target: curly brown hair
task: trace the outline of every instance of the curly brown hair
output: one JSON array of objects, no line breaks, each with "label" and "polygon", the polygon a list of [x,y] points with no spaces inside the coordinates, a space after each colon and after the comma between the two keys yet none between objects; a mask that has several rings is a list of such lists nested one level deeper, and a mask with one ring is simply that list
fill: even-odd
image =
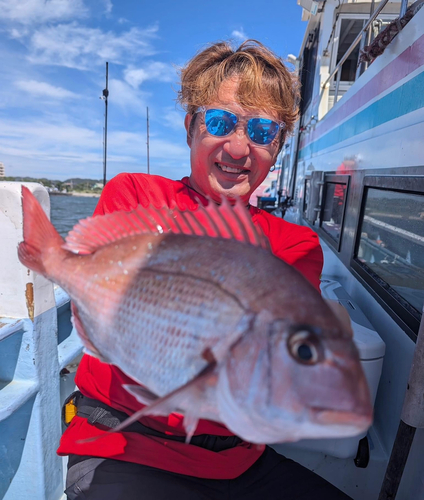
[{"label": "curly brown hair", "polygon": [[282,59],[276,55],[272,51],[256,40],[247,40],[234,50],[230,43],[224,41],[213,44],[197,54],[180,70],[181,84],[177,100],[188,114],[194,114],[199,107],[210,104],[216,97],[223,81],[236,76],[239,80],[237,95],[238,103],[248,109],[261,109],[273,112],[285,123],[284,137],[291,132],[298,115],[299,91],[299,83],[297,77],[287,69]]}]

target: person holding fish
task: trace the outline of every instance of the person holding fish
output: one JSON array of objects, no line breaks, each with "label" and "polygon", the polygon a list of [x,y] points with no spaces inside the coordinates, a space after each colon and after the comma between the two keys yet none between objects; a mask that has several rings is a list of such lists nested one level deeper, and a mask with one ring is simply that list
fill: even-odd
[{"label": "person holding fish", "polygon": [[61,285],[71,295],[74,324],[86,348],[76,375],[77,392],[68,397],[65,419],[68,425],[57,453],[69,456],[66,494],[68,499],[255,499],[341,500],[350,498],[319,476],[277,453],[266,444],[310,438],[358,435],[371,425],[372,411],[368,390],[348,326],[318,294],[323,258],[317,235],[306,227],[294,225],[249,205],[250,194],[265,180],[297,118],[298,83],[278,57],[257,41],[249,40],[235,50],[226,42],[215,43],[198,54],[182,69],[179,100],[187,112],[185,119],[192,173],[180,181],[142,174],[120,174],[106,184],[93,218],[82,222],[68,235],[65,246],[29,192],[23,190],[24,241],[19,248],[19,258],[27,266]]}]

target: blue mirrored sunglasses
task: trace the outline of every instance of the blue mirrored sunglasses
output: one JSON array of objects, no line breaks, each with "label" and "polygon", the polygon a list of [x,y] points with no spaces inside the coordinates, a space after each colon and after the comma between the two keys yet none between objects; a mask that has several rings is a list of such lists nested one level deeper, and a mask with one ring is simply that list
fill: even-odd
[{"label": "blue mirrored sunglasses", "polygon": [[[205,107],[199,107],[196,112],[200,112],[204,114],[205,125],[208,133],[216,137],[222,137],[227,136],[234,132],[239,119],[235,114],[229,111],[221,109],[208,109]],[[269,145],[277,135],[279,131],[284,128],[284,122],[276,122],[270,119],[258,117],[252,117],[247,120],[245,124],[245,129],[247,137],[256,145],[263,146]]]}]

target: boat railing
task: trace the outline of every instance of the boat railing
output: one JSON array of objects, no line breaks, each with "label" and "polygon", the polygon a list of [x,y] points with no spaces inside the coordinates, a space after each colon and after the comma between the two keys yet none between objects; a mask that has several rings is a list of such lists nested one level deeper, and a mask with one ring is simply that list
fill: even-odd
[{"label": "boat railing", "polygon": [[[70,304],[68,295],[49,281],[24,267],[18,260],[17,247],[22,238],[22,211],[21,184],[14,182],[0,182],[0,242],[0,375],[0,499],[5,500],[28,498],[35,500],[63,500],[65,463],[55,454],[63,430],[61,420],[61,405],[66,397],[74,390],[74,374],[83,348],[70,320]],[[34,183],[25,183],[49,213],[49,195],[43,186]]]},{"label": "boat railing", "polygon": [[[372,28],[372,24],[380,13],[389,2],[389,0],[381,0],[381,1],[372,13],[360,32],[358,34],[328,77],[321,86],[321,90],[319,98],[319,106],[325,93],[336,77],[335,89],[333,106],[336,104],[339,98],[339,92],[341,76],[342,71],[341,70],[343,65],[354,50],[360,43],[360,49],[362,50],[367,42],[369,43],[371,35],[370,29]],[[399,17],[401,18],[405,15],[408,5],[408,0],[401,0],[401,3]],[[358,68],[356,74],[356,80],[360,75],[361,71],[360,64],[358,64]],[[374,4],[374,0],[371,2],[371,10]],[[367,67],[367,63],[364,63],[364,71]]]}]

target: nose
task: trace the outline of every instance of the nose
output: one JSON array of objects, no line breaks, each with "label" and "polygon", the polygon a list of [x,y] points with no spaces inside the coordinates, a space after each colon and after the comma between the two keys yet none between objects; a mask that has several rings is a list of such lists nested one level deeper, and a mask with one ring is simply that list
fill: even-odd
[{"label": "nose", "polygon": [[228,137],[223,147],[224,151],[228,154],[234,159],[240,159],[249,155],[250,153],[250,144],[245,132],[242,127],[235,129],[235,132]]}]

